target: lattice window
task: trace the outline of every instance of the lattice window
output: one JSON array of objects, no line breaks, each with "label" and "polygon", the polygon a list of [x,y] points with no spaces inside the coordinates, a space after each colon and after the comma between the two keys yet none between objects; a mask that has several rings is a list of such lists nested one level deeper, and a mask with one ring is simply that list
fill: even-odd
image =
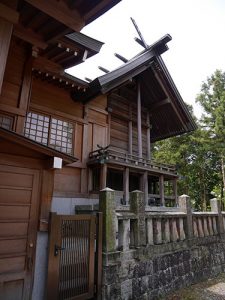
[{"label": "lattice window", "polygon": [[25,136],[37,142],[41,143],[45,145],[48,145],[49,126],[50,122],[50,117],[41,115],[36,113],[30,112],[29,112],[26,119],[25,126],[25,133],[24,131]]},{"label": "lattice window", "polygon": [[72,148],[73,142],[72,144],[73,130],[73,124],[53,118],[51,120],[50,143],[50,147],[54,148],[57,150],[67,153],[71,154],[72,152]]},{"label": "lattice window", "polygon": [[72,123],[47,116],[41,115],[33,112],[29,112],[26,119],[25,126],[25,130],[24,132],[25,136],[31,139],[55,149],[68,154],[72,154],[73,146],[73,134],[74,126]]},{"label": "lattice window", "polygon": [[10,130],[12,129],[13,121],[13,117],[11,117],[7,115],[0,114],[0,127]]}]

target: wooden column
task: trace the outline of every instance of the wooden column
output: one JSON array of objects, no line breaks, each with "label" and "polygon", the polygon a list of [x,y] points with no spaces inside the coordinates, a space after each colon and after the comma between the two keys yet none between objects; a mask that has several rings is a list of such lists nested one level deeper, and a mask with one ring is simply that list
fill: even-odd
[{"label": "wooden column", "polygon": [[[19,108],[25,112],[25,114],[28,110],[28,106],[29,106],[31,92],[32,76],[32,70],[33,58],[30,52],[30,55],[27,60],[25,64],[23,75],[22,87],[21,90],[19,102]],[[25,120],[25,117],[23,116],[19,116],[17,117],[16,128],[16,132],[20,134],[24,133],[23,132]]]},{"label": "wooden column", "polygon": [[127,166],[124,170],[123,175],[123,186],[124,196],[125,204],[127,205],[129,202],[129,169]]},{"label": "wooden column", "polygon": [[149,204],[148,203],[148,173],[146,170],[143,175],[143,187],[144,195],[145,205]]},{"label": "wooden column", "polygon": [[139,158],[142,158],[142,130],[141,113],[141,94],[140,83],[141,82],[137,81],[137,123],[138,139],[138,154]]},{"label": "wooden column", "polygon": [[150,134],[150,115],[148,111],[147,113],[147,159],[150,160],[151,158],[151,149]]},{"label": "wooden column", "polygon": [[100,176],[100,190],[101,190],[106,188],[107,176],[107,164],[103,164],[101,165]]},{"label": "wooden column", "polygon": [[132,146],[133,142],[132,135],[132,107],[130,103],[129,108],[129,116],[128,131],[128,152],[131,156],[132,154]]},{"label": "wooden column", "polygon": [[1,93],[2,85],[4,77],[5,70],[8,54],[11,38],[13,26],[13,24],[1,18],[0,19],[0,63],[0,95]]},{"label": "wooden column", "polygon": [[[82,163],[86,165],[88,157],[88,124],[83,124],[83,130],[82,147]],[[88,191],[88,176],[87,167],[85,167],[81,169],[81,193],[87,193]],[[84,118],[86,118],[85,116]]]},{"label": "wooden column", "polygon": [[173,181],[173,192],[175,199],[175,203],[178,204],[177,188],[177,179],[176,177]]},{"label": "wooden column", "polygon": [[39,230],[42,231],[48,231],[48,230],[50,211],[52,199],[54,184],[54,170],[50,169],[52,170],[43,170],[42,173],[42,178],[41,197],[41,206],[40,211]]},{"label": "wooden column", "polygon": [[160,204],[163,206],[165,206],[164,189],[164,176],[162,175],[160,175],[159,180],[159,188],[160,200]]},{"label": "wooden column", "polygon": [[13,25],[17,23],[19,18],[19,14],[16,10],[15,4],[18,4],[13,1],[6,1],[5,0],[6,4],[0,3],[0,95],[1,93],[2,85],[4,77],[5,69],[8,55],[11,38],[12,35]]},{"label": "wooden column", "polygon": [[129,121],[129,125],[128,123],[129,129],[128,127],[129,133],[129,141],[128,148],[129,146],[128,152],[131,156],[132,154],[132,145],[133,141],[132,136],[132,121]]}]

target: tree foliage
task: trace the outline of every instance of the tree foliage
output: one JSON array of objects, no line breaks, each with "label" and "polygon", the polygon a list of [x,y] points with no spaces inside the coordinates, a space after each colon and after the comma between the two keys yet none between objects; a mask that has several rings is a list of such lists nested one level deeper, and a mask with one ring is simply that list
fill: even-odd
[{"label": "tree foliage", "polygon": [[189,194],[194,203],[196,208],[206,209],[209,204],[209,199],[214,197],[213,191],[219,198],[224,199],[224,190],[225,186],[224,169],[225,141],[225,73],[217,70],[212,76],[208,78],[206,82],[202,84],[201,91],[197,97],[196,101],[200,104],[204,112],[200,120],[196,121],[198,125],[198,129],[194,132],[155,143],[153,153],[153,157],[155,160],[176,165],[179,173],[178,190],[179,194]]}]

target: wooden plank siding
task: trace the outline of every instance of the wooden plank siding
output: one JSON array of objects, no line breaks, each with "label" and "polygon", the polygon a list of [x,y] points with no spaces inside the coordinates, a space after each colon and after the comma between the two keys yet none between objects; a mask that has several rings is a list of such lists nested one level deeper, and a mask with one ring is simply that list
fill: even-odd
[{"label": "wooden plank siding", "polygon": [[[114,149],[124,153],[129,153],[129,122],[132,122],[132,155],[138,155],[138,149],[137,126],[137,104],[133,101],[124,98],[124,97],[112,94],[109,98],[108,104],[110,108],[111,113],[110,132],[110,144]],[[147,112],[143,108],[141,113],[142,127],[142,146],[143,156],[146,157],[147,153]]]}]

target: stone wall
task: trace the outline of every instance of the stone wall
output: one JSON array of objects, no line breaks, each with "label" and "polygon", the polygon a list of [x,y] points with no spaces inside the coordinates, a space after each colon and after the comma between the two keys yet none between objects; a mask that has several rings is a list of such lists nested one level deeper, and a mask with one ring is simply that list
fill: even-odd
[{"label": "stone wall", "polygon": [[[137,249],[126,252],[119,252],[104,255],[103,280],[103,299],[117,300],[140,299],[157,299],[168,294],[168,293],[178,289],[214,276],[221,272],[225,271],[225,242],[221,242],[218,238],[204,238],[204,241],[199,241],[193,240],[191,244],[183,243],[180,246],[174,245],[174,250],[170,248],[168,253],[160,253],[159,247],[153,250],[151,246],[144,249]],[[164,249],[161,249],[162,252],[167,250],[164,244]]]},{"label": "stone wall", "polygon": [[115,192],[107,188],[100,193],[100,209],[103,214],[103,263],[102,300],[155,299],[160,298],[175,290],[214,276],[221,272],[225,271],[225,213],[220,211],[220,204],[215,198],[211,202],[211,212],[193,212],[190,205],[190,198],[183,194],[179,199],[179,207],[171,209],[163,207],[152,208],[145,206],[143,193],[139,191],[132,192],[130,196],[130,205],[125,207],[116,207]]}]

